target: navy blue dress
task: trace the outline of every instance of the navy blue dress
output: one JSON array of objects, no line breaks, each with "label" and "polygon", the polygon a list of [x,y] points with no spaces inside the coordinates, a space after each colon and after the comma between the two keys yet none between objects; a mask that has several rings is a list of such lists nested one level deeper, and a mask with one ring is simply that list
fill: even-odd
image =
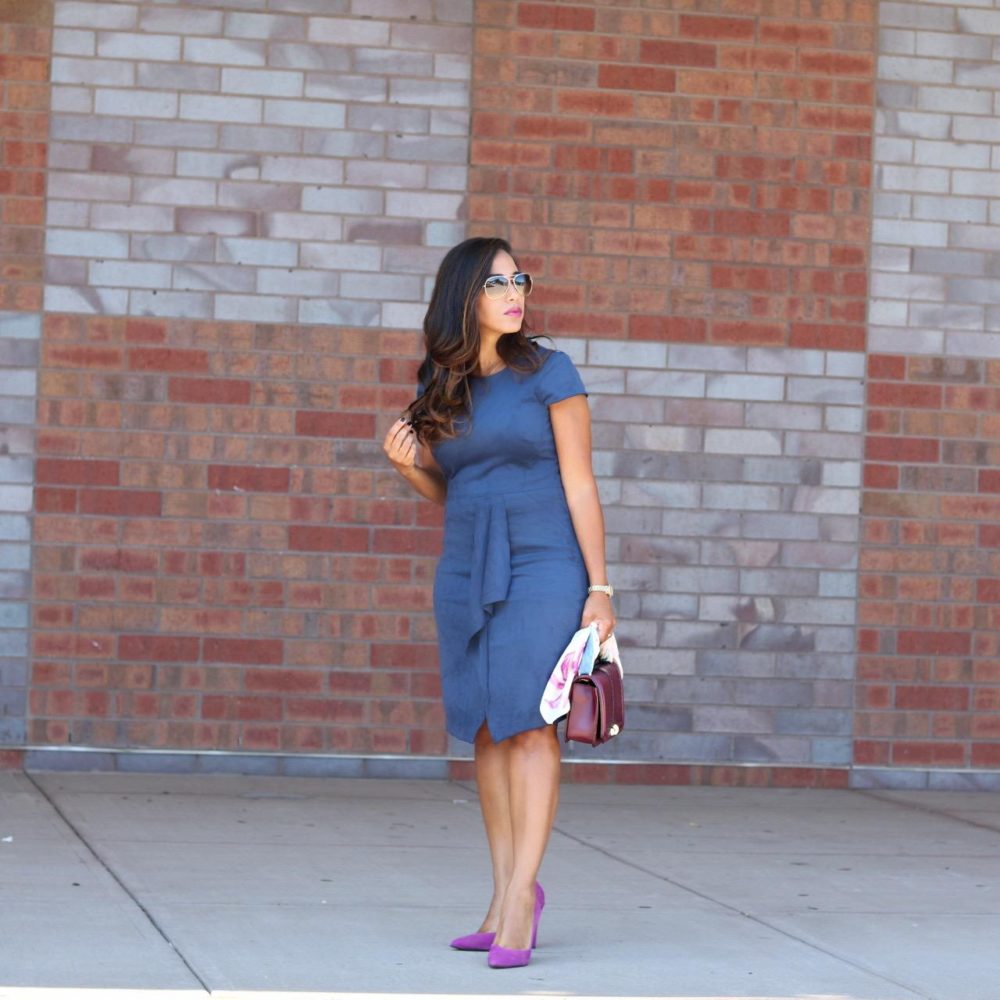
[{"label": "navy blue dress", "polygon": [[434,599],[447,730],[456,738],[471,743],[485,719],[495,742],[546,724],[539,713],[540,698],[560,653],[578,628],[587,594],[588,578],[562,487],[548,405],[587,391],[574,365],[565,353],[537,347],[544,359],[541,369],[524,376],[507,367],[494,375],[471,379],[472,417],[458,423],[459,436],[432,445],[432,452],[447,480],[443,552],[435,574]]}]

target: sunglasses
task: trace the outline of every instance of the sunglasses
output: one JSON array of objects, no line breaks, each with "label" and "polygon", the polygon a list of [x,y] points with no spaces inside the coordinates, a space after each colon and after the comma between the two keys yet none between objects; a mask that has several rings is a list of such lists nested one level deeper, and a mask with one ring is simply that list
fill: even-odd
[{"label": "sunglasses", "polygon": [[517,272],[511,278],[501,274],[490,275],[486,280],[483,286],[486,296],[491,299],[499,299],[504,297],[512,283],[516,292],[522,296],[527,296],[532,291],[532,279],[529,273],[523,272]]}]

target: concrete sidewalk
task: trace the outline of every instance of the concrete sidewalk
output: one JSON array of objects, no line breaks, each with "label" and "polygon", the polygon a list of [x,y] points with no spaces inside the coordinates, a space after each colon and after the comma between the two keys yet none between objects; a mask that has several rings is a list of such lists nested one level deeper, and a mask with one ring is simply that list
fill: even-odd
[{"label": "concrete sidewalk", "polygon": [[446,946],[452,936],[475,929],[489,894],[488,862],[473,785],[447,782],[54,772],[0,774],[0,998],[219,998],[554,997],[764,998],[829,1000],[1000,1000],[1000,797],[986,793],[875,792],[565,785],[557,825],[541,878],[549,897],[534,958],[525,970],[490,971],[482,954],[455,953]]}]

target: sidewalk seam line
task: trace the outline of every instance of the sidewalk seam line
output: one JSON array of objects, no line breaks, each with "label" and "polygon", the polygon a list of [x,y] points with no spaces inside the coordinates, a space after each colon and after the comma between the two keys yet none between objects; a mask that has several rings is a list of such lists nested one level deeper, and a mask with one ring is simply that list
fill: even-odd
[{"label": "sidewalk seam line", "polygon": [[187,958],[173,942],[147,908],[130,889],[114,870],[82,834],[49,794],[46,789],[39,784],[31,773],[23,772],[28,779],[53,810],[107,873],[143,914],[151,925],[181,961],[201,987],[207,996],[212,996],[212,991]]},{"label": "sidewalk seam line", "polygon": [[[1000,830],[996,826],[959,816],[940,808],[887,797],[885,793],[891,790],[857,789],[859,793],[874,800],[926,814],[946,818],[979,829],[1000,835]],[[977,792],[973,794],[990,794]]]}]

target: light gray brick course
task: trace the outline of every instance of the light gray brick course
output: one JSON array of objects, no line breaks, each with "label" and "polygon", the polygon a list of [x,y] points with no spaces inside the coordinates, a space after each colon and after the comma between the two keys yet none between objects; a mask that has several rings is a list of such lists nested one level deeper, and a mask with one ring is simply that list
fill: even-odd
[{"label": "light gray brick course", "polygon": [[706,380],[706,394],[707,398],[765,401],[781,400],[784,395],[785,380],[780,377],[768,375],[748,375],[730,374],[723,375],[709,374]]},{"label": "light gray brick course", "polygon": [[780,348],[750,348],[747,352],[747,370],[752,373],[818,375],[824,372],[824,352],[816,350],[791,350]]},{"label": "light gray brick course", "polygon": [[57,112],[88,114],[93,111],[93,92],[90,88],[56,86],[51,87],[51,110]]},{"label": "light gray brick course", "polygon": [[212,265],[195,263],[175,264],[172,268],[172,289],[183,291],[217,291],[239,293],[252,293],[255,289],[255,274],[253,270],[232,265]]},{"label": "light gray brick course", "polygon": [[[197,121],[214,121],[222,123],[240,122],[245,123],[261,123],[264,109],[264,103],[261,98],[251,97],[219,96],[204,94],[181,94],[178,114],[180,118]],[[268,108],[274,102],[266,101]],[[269,117],[268,121],[274,124],[273,118]]]},{"label": "light gray brick course", "polygon": [[104,58],[135,60],[178,61],[181,54],[181,37],[176,34],[156,34],[148,32],[112,32],[102,31],[97,34],[96,43],[97,55]]},{"label": "light gray brick course", "polygon": [[95,112],[102,115],[144,118],[176,118],[178,113],[178,96],[174,93],[159,91],[132,89],[99,88],[95,92]]},{"label": "light gray brick course", "polygon": [[212,296],[205,293],[153,290],[137,290],[128,293],[128,307],[120,310],[135,315],[212,319]]},{"label": "light gray brick course", "polygon": [[302,97],[304,90],[304,74],[300,72],[268,69],[227,68],[221,70],[221,90],[226,94],[259,95],[266,97]]},{"label": "light gray brick course", "polygon": [[55,55],[78,56],[93,56],[96,52],[96,33],[90,30],[71,28],[54,28],[52,35],[52,51]]},{"label": "light gray brick course", "polygon": [[863,401],[863,385],[860,379],[792,377],[787,380],[787,396],[790,401],[798,403],[829,403],[843,405],[861,405]]},{"label": "light gray brick course", "polygon": [[880,163],[912,163],[914,159],[914,143],[912,139],[895,137],[878,137],[874,145],[874,155]]},{"label": "light gray brick course", "polygon": [[[953,196],[915,196],[913,200],[915,219],[931,219],[950,222],[983,223],[987,221],[987,201],[983,199],[957,197]],[[936,251],[915,247],[914,254],[934,253]]]},{"label": "light gray brick course", "polygon": [[107,289],[92,287],[71,287],[47,285],[44,294],[44,304],[46,312],[59,312],[89,314],[105,314],[120,315],[128,312],[129,294],[125,289]]},{"label": "light gray brick course", "polygon": [[916,33],[912,30],[899,29],[886,27],[881,29],[879,33],[879,49],[883,54],[914,55],[916,51]]},{"label": "light gray brick course", "polygon": [[621,497],[619,502],[625,506],[653,506],[663,509],[672,510],[678,508],[697,508],[700,501],[700,486],[696,483],[684,483],[649,480],[623,480],[621,484]]},{"label": "light gray brick course", "polygon": [[921,55],[976,60],[990,60],[993,42],[988,36],[980,34],[952,34],[929,31],[920,31],[915,33],[916,54]]},{"label": "light gray brick course", "polygon": [[707,483],[703,487],[703,505],[710,509],[735,509],[749,511],[775,510],[779,508],[781,494],[777,487],[760,485]]},{"label": "light gray brick course", "polygon": [[710,428],[705,431],[704,449],[708,453],[717,453],[747,455],[780,455],[782,450],[780,434],[772,431],[758,430],[739,430]]},{"label": "light gray brick course", "polygon": [[974,89],[968,86],[960,88],[927,86],[919,88],[918,104],[920,108],[927,111],[950,112],[985,115],[992,113],[993,93],[988,89]]},{"label": "light gray brick course", "polygon": [[[357,47],[352,50],[351,55],[354,70],[359,73],[370,74],[385,74],[394,73],[414,77],[429,77],[435,75],[434,57],[431,53],[405,52],[398,49]],[[464,57],[467,63],[469,57]]]},{"label": "light gray brick course", "polygon": [[306,35],[306,19],[302,17],[267,14],[240,11],[227,13],[225,17],[224,35],[228,38],[253,38],[269,40],[304,40]]},{"label": "light gray brick course", "polygon": [[[38,340],[41,335],[41,317],[38,313],[0,311],[0,337]],[[0,537],[8,537],[2,534],[2,519],[0,519]]]},{"label": "light gray brick course", "polygon": [[217,65],[265,66],[267,61],[267,52],[265,42],[237,39],[185,37],[183,47],[183,58],[185,62],[206,63]]},{"label": "light gray brick course", "polygon": [[[268,47],[269,65],[274,68],[283,68],[301,71],[316,70],[347,70],[351,63],[351,50],[342,46],[272,42]],[[400,58],[406,58],[403,53]]]},{"label": "light gray brick course", "polygon": [[966,8],[957,12],[957,27],[960,32],[976,35],[987,35],[1000,36],[1000,12],[996,11],[975,10]]},{"label": "light gray brick course", "polygon": [[87,85],[96,86],[128,86],[134,84],[135,74],[134,63],[112,60],[90,59],[56,56],[51,61],[51,81],[55,84]]},{"label": "light gray brick course", "polygon": [[[374,20],[322,17],[310,17],[308,21],[308,41],[344,45],[385,46],[389,41],[389,23]],[[400,46],[406,48],[412,46]]]},{"label": "light gray brick course", "polygon": [[[879,165],[876,171],[880,187],[885,190],[942,193],[949,192],[949,172],[945,169],[937,167],[918,166]],[[922,242],[921,233],[933,233],[933,227],[927,229],[925,224],[910,223],[911,242]],[[879,242],[893,243],[908,242],[904,240],[883,240],[880,236]],[[879,232],[888,232],[889,227],[882,225]]]},{"label": "light gray brick course", "polygon": [[54,6],[54,25],[61,27],[78,27],[90,29],[130,29],[136,26],[138,9],[135,5],[127,4],[110,5],[98,2],[76,2],[76,0],[59,0]]},{"label": "light gray brick course", "polygon": [[211,123],[160,121],[152,122],[136,121],[135,126],[135,135],[137,143],[190,148],[213,148],[218,144],[219,126]]},{"label": "light gray brick course", "polygon": [[705,396],[705,374],[692,372],[653,372],[637,370],[629,370],[626,375],[626,389],[629,394],[675,397],[699,398]]},{"label": "light gray brick course", "polygon": [[157,32],[175,32],[181,36],[198,35],[221,35],[224,14],[218,10],[204,10],[158,5],[154,7],[146,6],[139,11],[138,27],[144,31]]},{"label": "light gray brick course", "polygon": [[299,304],[298,321],[302,323],[317,323],[364,327],[377,325],[380,318],[380,310],[377,302],[342,299],[304,299]]},{"label": "light gray brick course", "polygon": [[887,55],[879,58],[878,63],[879,74],[882,79],[889,81],[894,80],[919,83],[936,84],[948,84],[953,82],[954,64],[949,60],[921,57],[891,56]]},{"label": "light gray brick course", "polygon": [[937,31],[953,31],[957,27],[962,31],[970,30],[962,19],[956,20],[956,11],[943,6],[931,6],[914,2],[884,2],[879,5],[878,12],[879,24],[883,27],[899,27],[911,29],[927,29]]},{"label": "light gray brick course", "polygon": [[358,215],[368,214],[375,215],[383,215],[386,195],[381,191],[358,188],[336,187],[309,187],[302,191],[302,210],[308,212],[312,211]]},{"label": "light gray brick course", "polygon": [[387,81],[381,77],[366,75],[354,75],[342,73],[309,73],[305,85],[305,96],[321,100],[334,100],[378,103],[385,102],[387,98]]},{"label": "light gray brick course", "polygon": [[171,267],[165,264],[136,262],[130,261],[91,261],[88,270],[88,284],[107,287],[166,288],[171,284]]},{"label": "light gray brick course", "polygon": [[694,369],[700,371],[727,372],[744,372],[747,368],[747,349],[699,345],[673,344],[668,346],[667,366],[672,369]]},{"label": "light gray brick course", "polygon": [[469,87],[465,81],[455,82],[396,77],[389,80],[389,101],[394,104],[461,108],[467,107],[469,99]]}]

